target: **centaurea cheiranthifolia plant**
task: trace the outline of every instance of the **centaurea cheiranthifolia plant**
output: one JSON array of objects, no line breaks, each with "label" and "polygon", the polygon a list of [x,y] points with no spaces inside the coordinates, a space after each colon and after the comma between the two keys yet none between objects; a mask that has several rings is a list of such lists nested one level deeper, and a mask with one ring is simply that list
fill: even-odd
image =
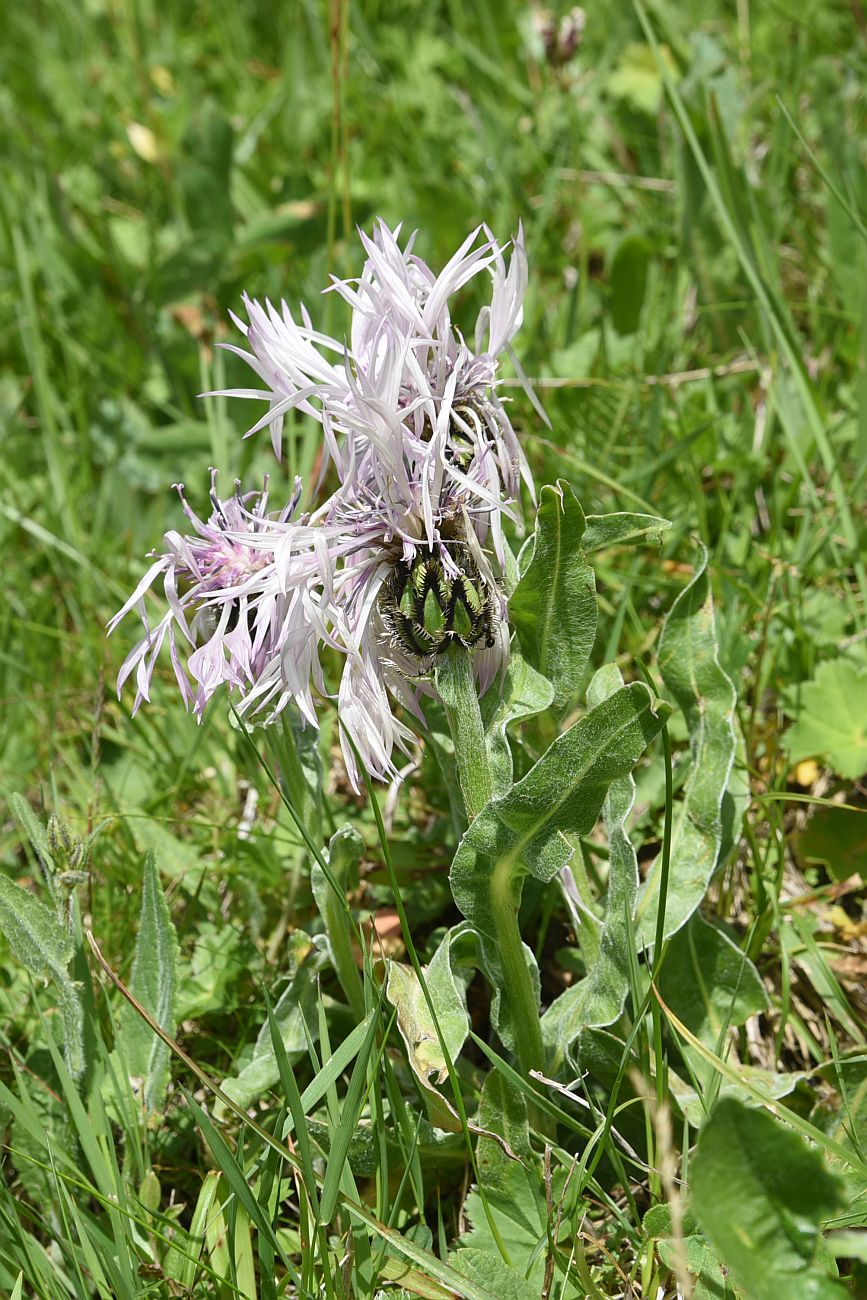
[{"label": "centaurea cheiranthifolia plant", "polygon": [[[229,390],[229,395],[268,402],[247,435],[268,427],[279,456],[284,415],[293,408],[320,423],[324,468],[314,498],[327,482],[331,492],[309,513],[298,515],[299,485],[285,509],[269,510],[265,492],[221,500],[212,484],[212,514],[203,521],[186,508],[194,533],[166,533],[165,547],[111,626],[134,607],[142,614],[146,634],[123,663],[118,686],[135,671],[137,704],[148,696],[157,657],[166,642],[182,696],[199,716],[218,686],[227,685],[241,714],[270,723],[291,704],[315,728],[323,699],[336,699],[344,760],[352,784],[359,789],[361,771],[386,782],[399,776],[396,761],[425,732],[427,700],[438,698],[446,711],[467,823],[450,875],[454,897],[477,941],[477,958],[491,985],[493,1026],[525,1071],[546,1066],[546,1048],[535,957],[522,942],[518,918],[525,875],[547,882],[568,868],[579,837],[593,830],[611,783],[626,778],[666,716],[644,684],[625,685],[615,669],[591,688],[593,707],[556,738],[540,758],[524,751],[517,781],[507,728],[550,707],[556,729],[576,695],[588,663],[597,624],[593,573],[584,555],[585,515],[567,484],[543,489],[533,537],[516,560],[509,550],[504,521],[520,519],[521,484],[534,497],[532,479],[499,388],[499,362],[520,326],[528,271],[522,238],[515,239],[509,259],[486,231],[473,232],[438,275],[381,222],[364,242],[366,260],[358,279],[332,282],[353,313],[347,346],[317,331],[308,313],[247,300],[246,348],[233,348],[257,374],[263,386]],[[488,278],[491,290],[469,345],[453,322],[454,296],[478,275]],[[646,516],[617,515],[596,520],[596,545],[656,533],[666,524]],[[569,990],[548,1011],[549,1037],[578,1021],[582,1009]],[[161,577],[168,608],[154,628],[148,621],[144,597]],[[337,684],[322,657],[325,649],[340,658]],[[622,886],[634,903],[636,882]]]}]

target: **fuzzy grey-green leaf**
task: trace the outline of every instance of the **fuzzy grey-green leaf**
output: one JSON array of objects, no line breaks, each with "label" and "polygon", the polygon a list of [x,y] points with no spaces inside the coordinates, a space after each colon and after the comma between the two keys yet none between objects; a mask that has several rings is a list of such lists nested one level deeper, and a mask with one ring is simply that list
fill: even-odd
[{"label": "fuzzy grey-green leaf", "polygon": [[641,542],[659,544],[664,533],[673,526],[669,520],[652,515],[626,512],[617,512],[598,516],[586,515],[586,527],[582,543],[583,551],[587,554],[616,545],[626,545]]},{"label": "fuzzy grey-green leaf", "polygon": [[585,558],[583,547],[585,520],[582,508],[567,482],[560,479],[556,485],[547,485],[541,489],[530,560],[509,602],[510,617],[516,629],[524,655],[531,666],[553,683],[555,708],[561,712],[578,691],[596,636],[597,614],[594,571]]},{"label": "fuzzy grey-green leaf", "polygon": [[[598,953],[585,978],[569,988],[555,1000],[543,1018],[543,1032],[547,1040],[565,1052],[583,1027],[610,1025],[621,1015],[629,984],[629,944],[632,938],[632,918],[638,886],[637,856],[625,827],[634,802],[635,784],[630,772],[610,783],[603,807],[609,854],[609,869],[604,921],[600,929]],[[599,669],[588,687],[588,703],[594,708],[624,686],[618,667],[612,664]]]},{"label": "fuzzy grey-green leaf", "polygon": [[568,836],[587,834],[594,826],[611,783],[628,775],[669,714],[668,706],[654,698],[642,683],[631,683],[604,700],[558,738],[523,779],[504,796],[491,801],[466,831],[453,863],[450,877],[456,904],[478,932],[488,967],[496,973],[496,933],[492,899],[495,877],[511,891],[512,906],[519,908],[525,874],[548,882],[570,860],[573,850]]},{"label": "fuzzy grey-green leaf", "polygon": [[[175,1034],[175,1004],[177,981],[178,945],[153,853],[148,853],[145,858],[139,928],[130,980],[130,991],[159,1025],[170,1035]],[[142,1092],[145,1108],[152,1113],[161,1108],[169,1078],[169,1049],[132,1007],[125,1004],[122,1011],[121,1042],[124,1061],[131,1076],[142,1080]]]},{"label": "fuzzy grey-green leaf", "polygon": [[67,979],[67,968],[74,951],[73,939],[67,928],[58,920],[54,912],[34,894],[0,874],[0,927],[17,959],[37,978],[49,976],[63,980]]},{"label": "fuzzy grey-green leaf", "polygon": [[[659,668],[667,691],[674,698],[685,719],[690,745],[690,769],[681,803],[675,809],[664,933],[667,938],[685,923],[701,902],[716,868],[723,841],[723,804],[735,756],[736,736],[734,727],[735,689],[719,662],[715,621],[705,548],[701,546],[695,575],[673,604],[660,639]],[[661,853],[653,862],[639,893],[636,915],[636,934],[640,947],[654,942],[661,867]]]}]

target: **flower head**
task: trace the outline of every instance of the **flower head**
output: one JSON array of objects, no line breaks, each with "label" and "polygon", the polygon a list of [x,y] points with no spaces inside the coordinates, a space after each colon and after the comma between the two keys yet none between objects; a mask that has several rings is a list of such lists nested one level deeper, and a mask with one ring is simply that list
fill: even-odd
[{"label": "flower head", "polygon": [[[507,559],[502,520],[514,511],[521,475],[532,485],[515,433],[496,391],[498,359],[520,324],[527,263],[519,235],[509,266],[489,234],[472,233],[438,277],[381,222],[370,240],[362,236],[368,259],[359,279],[331,285],[352,305],[351,348],[317,333],[305,311],[299,326],[287,310],[247,301],[249,352],[239,350],[268,388],[235,390],[235,395],[268,399],[269,409],[250,432],[269,424],[278,454],[283,416],[293,406],[321,421],[326,452],[338,470],[339,487],[311,514],[296,519],[300,482],[286,508],[269,512],[267,489],[220,500],[212,472],[210,517],[199,519],[179,491],[192,533],[166,532],[165,547],[109,626],[110,631],[135,607],[146,632],[120,668],[118,689],[136,672],[135,710],[148,695],[157,660],[166,642],[182,698],[200,717],[216,689],[224,684],[236,695],[238,711],[270,721],[292,702],[309,724],[318,725],[317,700],[330,696],[321,653],[331,649],[341,660],[336,694],[345,762],[354,787],[360,786],[355,753],[374,778],[395,777],[395,750],[408,752],[415,733],[397,716],[398,707],[424,724],[423,698],[435,693],[432,672],[440,655],[456,644],[470,655],[482,694],[507,661],[509,636],[503,578]],[[492,278],[491,301],[478,315],[473,352],[452,324],[450,300],[470,279],[486,269]],[[144,597],[160,578],[168,608],[152,627]]]},{"label": "flower head", "polygon": [[[316,330],[303,306],[299,324],[284,301],[279,308],[244,297],[249,324],[233,316],[249,347],[226,346],[245,359],[267,387],[226,390],[226,395],[268,400],[269,410],[247,431],[249,435],[269,425],[276,455],[280,454],[284,415],[295,407],[322,423],[326,450],[342,481],[388,446],[392,463],[395,450],[413,439],[430,443],[432,456],[457,466],[472,453],[489,462],[489,481],[495,474],[499,496],[516,499],[522,477],[532,494],[532,480],[504,403],[497,392],[499,356],[508,349],[522,319],[528,267],[520,230],[507,268],[503,251],[485,227],[476,228],[437,276],[414,251],[415,235],[399,246],[400,226],[393,232],[380,220],[372,237],[360,235],[367,257],[358,279],[334,280],[330,288],[349,302],[352,313],[349,348]],[[491,300],[478,313],[472,349],[452,322],[452,299],[475,277],[486,271],[491,280]]]}]

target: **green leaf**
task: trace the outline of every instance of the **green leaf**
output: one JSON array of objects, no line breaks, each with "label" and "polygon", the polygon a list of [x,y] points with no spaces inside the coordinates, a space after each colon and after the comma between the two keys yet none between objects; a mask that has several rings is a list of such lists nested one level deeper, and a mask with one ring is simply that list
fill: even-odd
[{"label": "green leaf", "polygon": [[[153,853],[145,856],[140,921],[130,980],[130,990],[148,1013],[171,1037],[176,1027],[175,1006],[177,984],[178,944]],[[161,1108],[169,1079],[170,1050],[131,1006],[125,1003],[121,1015],[121,1045],[123,1058],[130,1075],[141,1079],[144,1107],[152,1114]]]},{"label": "green leaf", "polygon": [[763,1110],[753,1109],[732,1098],[722,1098],[701,1130],[690,1174],[691,1205],[700,1225],[736,1282],[752,1300],[841,1300],[850,1293],[843,1286],[827,1277],[815,1261],[820,1241],[820,1224],[837,1210],[842,1200],[840,1181],[827,1170],[818,1151]]},{"label": "green leaf", "polygon": [[[609,851],[609,872],[604,921],[599,932],[597,955],[585,978],[569,988],[551,1005],[543,1018],[543,1035],[565,1053],[583,1027],[611,1025],[621,1014],[629,986],[629,945],[632,940],[632,919],[638,887],[638,869],[636,853],[625,827],[635,798],[635,783],[630,773],[610,783],[603,809]],[[588,704],[595,707],[624,687],[619,669],[613,663],[598,670],[588,687]]]},{"label": "green leaf", "polygon": [[794,763],[806,758],[816,757],[826,762],[841,776],[855,781],[867,771],[867,667],[856,667],[851,661],[842,658],[820,664],[813,680],[802,686],[798,717],[785,737],[790,760]]},{"label": "green leaf", "polygon": [[0,926],[15,956],[31,974],[38,978],[52,977],[56,980],[66,980],[68,965],[74,953],[74,943],[70,931],[59,922],[53,911],[27,889],[12,882],[4,875],[0,874]]},{"label": "green leaf", "polygon": [[513,776],[513,761],[507,733],[513,723],[540,713],[552,704],[554,692],[552,684],[532,667],[522,655],[518,641],[513,638],[508,666],[498,694],[492,689],[483,697],[481,704],[491,779],[495,795],[503,795],[511,787]]},{"label": "green leaf", "polygon": [[751,1016],[766,1009],[770,1002],[765,987],[756,969],[744,952],[720,929],[707,923],[699,915],[695,915],[671,940],[659,978],[659,989],[664,1002],[690,1030],[710,1048],[717,1048],[721,1036],[729,1025],[740,1025]]},{"label": "green leaf", "polygon": [[628,775],[651,739],[657,734],[668,715],[668,706],[653,699],[645,685],[635,682],[604,700],[559,737],[528,773],[506,796],[492,800],[467,829],[453,863],[450,879],[457,906],[479,934],[486,964],[498,988],[495,910],[504,895],[516,911],[520,905],[524,875],[531,874],[546,883],[570,860],[573,850],[567,836],[587,834],[595,824],[610,784]]},{"label": "green leaf", "polygon": [[468,820],[472,820],[491,797],[492,785],[488,754],[471,658],[463,646],[454,645],[442,656],[435,672],[436,688],[445,710],[454,749],[458,779]]},{"label": "green leaf", "polygon": [[867,810],[847,808],[830,805],[814,809],[804,830],[792,837],[792,846],[800,865],[821,863],[835,881],[844,881],[854,874],[859,874],[863,880],[867,880]]},{"label": "green leaf", "polygon": [[663,518],[646,514],[623,512],[617,512],[599,516],[586,515],[586,528],[582,543],[585,554],[614,546],[646,542],[660,544],[664,532],[671,528],[671,522]]},{"label": "green leaf", "polygon": [[554,707],[562,711],[578,690],[595,640],[597,616],[594,571],[587,562],[582,547],[585,524],[584,512],[566,480],[559,480],[555,486],[547,485],[541,490],[530,559],[509,602],[509,611],[527,661],[554,685]]},{"label": "green leaf", "polygon": [[[737,747],[734,725],[735,689],[719,662],[712,596],[707,571],[707,550],[701,545],[699,561],[693,579],[675,601],[665,623],[659,646],[659,668],[667,691],[672,694],[685,719],[690,749],[690,769],[681,803],[675,809],[664,935],[668,937],[678,930],[698,907],[712,878],[723,843],[723,805]],[[636,916],[636,936],[641,948],[654,943],[662,854],[656,857],[640,890]]]},{"label": "green leaf", "polygon": [[[448,1076],[448,1069],[437,1029],[420,982],[411,965],[393,962],[388,963],[386,998],[396,1008],[398,1028],[406,1046],[409,1062],[429,1103],[431,1121],[446,1129],[454,1130],[453,1116],[444,1114],[444,1100],[433,1085],[444,1083]],[[471,972],[456,972],[453,943],[459,942],[464,927],[456,927],[446,933],[428,965],[421,969],[450,1059],[454,1061],[462,1049],[469,1031],[469,1019],[466,1006],[466,989]]]},{"label": "green leaf", "polygon": [[506,1264],[499,1255],[466,1247],[451,1255],[449,1261],[458,1275],[478,1284],[500,1300],[538,1300],[539,1292],[518,1272]]},{"label": "green leaf", "polygon": [[28,801],[18,794],[13,792],[9,799],[10,806],[34,850],[45,873],[50,877],[56,872],[46,829],[35,815]]},{"label": "green leaf", "polygon": [[330,883],[321,865],[314,861],[311,866],[311,884],[314,898],[325,928],[325,937],[330,957],[350,1006],[357,1020],[363,1018],[365,1011],[363,986],[356,960],[357,945],[352,917],[345,905],[345,895],[357,884],[360,864],[364,851],[362,836],[349,823],[334,833],[329,843],[327,857],[330,873],[343,892],[340,896]]},{"label": "green leaf", "polygon": [[651,251],[650,242],[643,235],[627,234],[618,243],[612,259],[609,274],[611,294],[611,320],[620,335],[631,334],[638,330],[646,291],[648,268]]},{"label": "green leaf", "polygon": [[[722,1265],[700,1230],[693,1214],[687,1210],[683,1217],[681,1232],[682,1259],[693,1281],[692,1300],[733,1300],[734,1294]],[[657,1241],[657,1249],[662,1262],[672,1271],[678,1263],[678,1241],[673,1235],[672,1213],[669,1205],[659,1204],[650,1209],[643,1220],[644,1231]]]}]

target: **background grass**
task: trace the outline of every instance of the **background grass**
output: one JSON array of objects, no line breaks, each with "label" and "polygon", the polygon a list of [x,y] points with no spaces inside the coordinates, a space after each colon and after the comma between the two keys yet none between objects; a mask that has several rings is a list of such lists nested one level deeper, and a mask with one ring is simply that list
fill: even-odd
[{"label": "background grass", "polygon": [[[628,675],[653,652],[662,614],[690,571],[692,536],[709,545],[724,665],[738,686],[751,798],[740,852],[706,910],[735,925],[776,999],[747,1060],[799,1070],[859,1043],[863,1025],[864,915],[858,875],[867,857],[857,816],[795,798],[863,804],[864,787],[827,752],[797,766],[786,757],[785,724],[802,712],[802,689],[826,659],[860,682],[866,662],[863,482],[867,461],[865,338],[865,11],[853,3],[653,3],[642,13],[614,2],[589,6],[579,49],[559,67],[546,56],[537,10],[510,0],[436,4],[413,0],[205,4],[55,3],[5,6],[0,86],[4,147],[0,171],[0,509],[4,594],[0,609],[0,792],[19,791],[83,836],[102,823],[81,907],[114,968],[128,973],[140,902],[143,852],[155,849],[181,940],[181,1036],[189,1053],[219,1077],[238,1073],[263,1022],[262,986],[279,996],[287,968],[287,935],[315,915],[300,837],[264,773],[220,708],[200,728],[182,713],[166,674],[135,721],[112,688],[130,633],[105,641],[103,626],[137,580],[146,553],[180,517],[170,483],[183,479],[194,503],[206,500],[207,468],[281,485],[315,466],[316,427],[291,423],[286,466],[275,468],[264,436],[241,442],[246,410],[196,394],[240,380],[242,365],[218,348],[242,291],[304,303],[332,334],[346,329],[340,301],[318,295],[329,271],[347,275],[360,265],[354,223],[369,229],[375,215],[420,231],[418,249],[435,266],[483,219],[504,240],[523,221],[532,275],[518,352],[551,417],[546,431],[518,389],[514,411],[539,482],[567,477],[588,512],[643,508],[675,522],[663,555],[617,552],[602,564],[597,662],[616,657]],[[21,1268],[33,1295],[160,1294],[169,1284],[138,1266],[166,1260],[162,1214],[189,1224],[211,1154],[182,1095],[172,1091],[164,1120],[150,1128],[105,1115],[79,1188],[8,1109],[3,1275],[10,1290]],[[50,1004],[1,947],[2,1078],[68,1153],[75,1149],[58,1064],[49,1058]],[[403,792],[390,835],[394,867],[418,950],[450,919],[447,798],[431,774]],[[667,1276],[641,1243],[634,1194],[609,1193],[585,1268],[605,1295]],[[349,795],[327,727],[331,821],[354,820],[366,840],[361,911],[375,913],[381,941],[402,950],[370,811]],[[452,1152],[421,1200],[439,1253],[458,1235],[464,1156]],[[399,1100],[405,1082],[370,1043],[372,1126],[386,1096],[408,1157],[414,1119]],[[528,921],[550,996],[561,984],[565,918],[539,906]],[[195,1294],[243,1294],[237,1250],[200,1266]],[[25,882],[35,869],[11,817],[0,828],[6,872]],[[655,768],[638,791],[644,832],[659,834],[664,793]],[[810,921],[797,951],[781,943],[781,912],[802,894]],[[280,1227],[262,1271],[281,1277],[280,1251],[293,1257],[299,1210]],[[365,1261],[356,1231],[352,1287],[372,1295],[380,1261]],[[383,1220],[398,1201],[379,1169],[366,1193]],[[251,1209],[231,1202],[229,1240],[243,1243]],[[124,1185],[138,1208],[138,1228],[109,1207]],[[348,1094],[332,1085],[327,1123],[339,1129]],[[322,1244],[320,1264],[333,1254],[336,1295],[344,1244]],[[117,1261],[100,1291],[92,1255]],[[277,1154],[261,1147],[259,1174]]]}]

